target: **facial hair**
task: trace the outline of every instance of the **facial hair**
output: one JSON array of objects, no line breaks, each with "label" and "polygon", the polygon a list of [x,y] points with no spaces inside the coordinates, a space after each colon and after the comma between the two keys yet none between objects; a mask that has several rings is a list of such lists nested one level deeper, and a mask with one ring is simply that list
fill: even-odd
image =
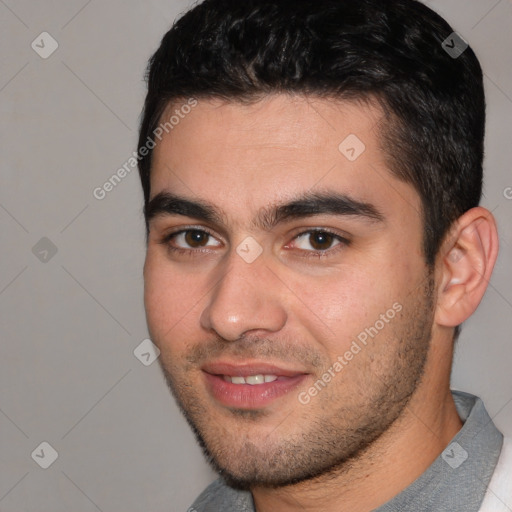
[{"label": "facial hair", "polygon": [[293,362],[313,370],[318,379],[333,363],[309,346],[292,341],[248,337],[234,342],[215,340],[192,346],[184,360],[161,356],[159,362],[170,389],[212,468],[221,475],[230,486],[244,490],[256,487],[278,488],[317,478],[329,478],[349,470],[353,463],[370,449],[372,445],[400,417],[421,381],[429,351],[434,313],[434,295],[435,285],[432,271],[428,271],[426,277],[418,289],[401,300],[403,309],[343,370],[340,374],[307,405],[297,404],[296,408],[263,439],[252,434],[260,422],[267,419],[269,412],[264,410],[225,409],[222,419],[212,416],[210,404],[189,377],[207,361],[221,357]]}]

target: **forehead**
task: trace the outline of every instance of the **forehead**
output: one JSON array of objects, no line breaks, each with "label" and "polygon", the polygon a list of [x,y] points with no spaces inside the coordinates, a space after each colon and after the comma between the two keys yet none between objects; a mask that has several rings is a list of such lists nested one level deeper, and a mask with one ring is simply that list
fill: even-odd
[{"label": "forehead", "polygon": [[219,162],[219,157],[227,160],[241,153],[257,152],[260,158],[270,154],[274,159],[279,153],[287,150],[298,155],[308,154],[320,158],[320,154],[313,155],[315,150],[330,148],[329,153],[339,157],[338,147],[341,136],[352,133],[370,144],[377,141],[377,125],[383,118],[382,110],[375,102],[343,101],[312,96],[276,94],[249,103],[233,102],[217,99],[201,99],[189,113],[180,117],[175,116],[187,102],[172,102],[161,117],[161,125],[172,118],[174,124],[154,151],[154,162],[164,150],[179,149],[188,149],[202,145],[202,152],[192,156],[196,161],[205,155],[218,157],[214,161]]},{"label": "forehead", "polygon": [[[376,104],[344,101],[315,97],[275,95],[250,104],[208,99],[199,100],[196,106],[165,134],[154,150],[151,178],[151,197],[164,190],[206,200],[218,205],[227,215],[234,214],[239,221],[247,210],[257,211],[261,207],[320,188],[324,190],[331,189],[369,203],[382,206],[378,209],[384,212],[392,207],[419,212],[419,198],[413,188],[394,177],[387,165],[387,156],[381,148],[379,131],[385,124],[383,113]],[[181,106],[175,102],[162,117],[162,123]]]}]

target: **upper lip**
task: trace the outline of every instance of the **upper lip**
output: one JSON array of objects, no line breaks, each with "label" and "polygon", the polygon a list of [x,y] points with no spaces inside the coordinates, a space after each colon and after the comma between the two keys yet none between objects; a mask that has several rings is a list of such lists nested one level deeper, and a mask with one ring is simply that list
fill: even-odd
[{"label": "upper lip", "polygon": [[244,377],[256,375],[271,375],[287,377],[292,377],[308,373],[303,371],[297,370],[286,369],[270,364],[262,362],[240,363],[233,363],[218,361],[220,362],[213,362],[203,365],[202,370],[209,374],[216,375],[239,376]]}]

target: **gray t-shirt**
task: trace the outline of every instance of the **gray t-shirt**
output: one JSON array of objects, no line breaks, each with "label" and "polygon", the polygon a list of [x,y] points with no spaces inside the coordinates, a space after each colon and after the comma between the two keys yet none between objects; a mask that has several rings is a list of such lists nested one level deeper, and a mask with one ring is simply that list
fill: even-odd
[{"label": "gray t-shirt", "polygon": [[[504,437],[495,426],[488,414],[481,399],[468,393],[452,391],[458,413],[464,425],[441,454],[420,477],[394,498],[376,509],[372,512],[394,512],[403,511],[426,512],[478,512],[499,457]],[[220,478],[206,488],[199,496],[187,512],[256,512],[251,493],[236,490],[228,487]]]}]

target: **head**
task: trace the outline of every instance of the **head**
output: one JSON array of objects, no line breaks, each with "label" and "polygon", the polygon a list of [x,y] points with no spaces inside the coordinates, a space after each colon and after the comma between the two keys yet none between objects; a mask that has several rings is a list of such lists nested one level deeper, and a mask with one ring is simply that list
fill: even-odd
[{"label": "head", "polygon": [[[148,249],[145,267],[145,302],[150,334],[162,353],[160,362],[169,385],[213,466],[234,484],[276,486],[295,483],[347,465],[395,424],[428,372],[439,372],[439,380],[449,381],[452,343],[462,322],[478,306],[497,252],[492,216],[478,206],[481,194],[485,107],[481,68],[470,47],[454,60],[441,45],[453,31],[443,19],[416,0],[293,0],[206,0],[180,18],[162,40],[148,67],[148,90],[140,130],[139,148],[148,148],[138,161],[144,194]],[[223,376],[243,377],[249,370],[268,377],[269,382],[252,385],[226,381]],[[445,358],[432,356],[432,343],[442,340]]]}]

